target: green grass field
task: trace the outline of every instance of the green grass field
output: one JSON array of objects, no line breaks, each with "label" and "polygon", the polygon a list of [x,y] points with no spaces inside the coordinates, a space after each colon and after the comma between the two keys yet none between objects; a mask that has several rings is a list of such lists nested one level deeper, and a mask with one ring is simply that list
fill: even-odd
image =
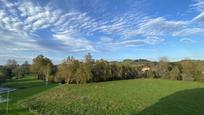
[{"label": "green grass field", "polygon": [[62,85],[54,88],[50,90],[37,95],[31,98],[21,101],[25,106],[30,108],[33,112],[37,112],[42,114],[51,115],[101,115],[127,115],[131,114],[146,115],[199,115],[204,114],[204,83],[181,81],[160,80],[144,79],[136,79],[134,80],[112,81],[111,82],[95,83],[80,85]]},{"label": "green grass field", "polygon": [[[28,109],[21,106],[20,103],[17,103],[21,100],[24,99],[39,93],[49,89],[57,85],[55,84],[49,84],[46,88],[44,82],[40,80],[36,80],[34,77],[30,76],[28,76],[28,77],[16,80],[17,79],[10,80],[7,82],[0,85],[3,87],[17,88],[15,92],[11,92],[9,98],[10,96],[9,106],[9,110],[7,114],[6,109],[6,103],[1,103],[0,106],[0,115],[6,115],[4,114],[13,115],[28,115],[32,114],[28,111]],[[4,94],[1,96],[6,97],[7,94]]]}]

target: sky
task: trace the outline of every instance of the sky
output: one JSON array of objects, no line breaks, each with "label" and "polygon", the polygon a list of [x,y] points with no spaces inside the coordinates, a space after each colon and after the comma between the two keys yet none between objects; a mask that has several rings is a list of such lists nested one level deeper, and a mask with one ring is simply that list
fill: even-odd
[{"label": "sky", "polygon": [[31,63],[33,58],[40,54],[52,59],[55,64],[60,63],[65,57],[72,56],[81,59],[89,52],[96,59],[116,60],[131,59],[137,59],[142,58],[152,60],[156,60],[164,56],[168,57],[172,61],[184,59],[204,59],[204,0],[0,0],[0,64],[5,64],[8,59],[16,59],[20,64],[26,60],[30,61]]}]

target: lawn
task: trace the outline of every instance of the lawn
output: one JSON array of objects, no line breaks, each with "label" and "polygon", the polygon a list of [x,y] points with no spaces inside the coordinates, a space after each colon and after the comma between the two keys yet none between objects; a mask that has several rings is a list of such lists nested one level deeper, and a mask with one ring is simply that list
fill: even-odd
[{"label": "lawn", "polygon": [[127,115],[131,114],[146,115],[199,115],[204,114],[204,83],[181,81],[162,80],[142,79],[137,79],[133,80],[113,81],[107,82],[86,84],[82,85],[75,85],[77,84],[67,85],[69,84],[58,86],[45,92],[39,94],[28,99],[21,101],[23,105],[30,108],[34,112],[49,115],[69,115],[67,114],[76,115]]},{"label": "lawn", "polygon": [[[6,103],[1,103],[0,106],[0,114],[2,115],[9,114],[7,115],[28,115],[32,114],[28,111],[28,109],[21,106],[19,102],[20,100],[25,99],[31,96],[35,95],[39,93],[47,90],[51,88],[56,86],[56,84],[49,84],[46,88],[44,82],[40,80],[36,80],[33,76],[27,76],[27,77],[20,79],[13,79],[1,84],[1,87],[5,87],[14,88],[17,90],[15,91],[10,93],[9,109],[8,113],[6,111]],[[3,97],[6,97],[7,94],[2,94]]]}]

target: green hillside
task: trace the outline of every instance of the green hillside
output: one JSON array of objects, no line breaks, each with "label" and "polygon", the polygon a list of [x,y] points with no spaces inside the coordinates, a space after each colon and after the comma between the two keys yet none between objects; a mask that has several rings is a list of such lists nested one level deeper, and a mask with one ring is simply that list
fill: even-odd
[{"label": "green hillside", "polygon": [[[18,102],[21,100],[37,94],[41,92],[45,91],[57,85],[55,84],[49,84],[46,88],[44,81],[40,80],[35,80],[37,79],[32,76],[27,76],[24,78],[18,79],[14,79],[6,81],[7,82],[2,83],[0,87],[5,87],[14,88],[17,90],[15,91],[10,93],[9,96],[10,101],[9,102],[9,109],[7,114],[6,107],[6,103],[0,103],[0,115],[29,115],[31,114],[27,108],[22,107],[20,103]],[[7,94],[1,94],[1,97],[2,95],[5,99],[7,96]]]},{"label": "green hillside", "polygon": [[66,115],[64,114],[78,115],[82,114],[89,115],[119,115],[134,114],[149,115],[153,114],[157,115],[159,114],[164,115],[198,115],[204,113],[204,108],[203,110],[204,102],[204,84],[202,83],[182,81],[158,80],[146,79],[138,79],[134,80],[112,81],[110,82],[96,83],[76,85],[77,84],[69,85],[63,85],[59,86],[28,99],[21,102],[25,106],[31,108],[32,112],[44,114],[49,115]]}]

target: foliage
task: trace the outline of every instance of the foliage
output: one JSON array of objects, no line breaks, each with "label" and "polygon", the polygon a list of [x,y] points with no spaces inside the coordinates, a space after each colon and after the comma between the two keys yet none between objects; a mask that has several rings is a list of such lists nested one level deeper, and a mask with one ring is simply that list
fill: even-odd
[{"label": "foliage", "polygon": [[6,68],[4,67],[0,67],[0,82],[4,81],[9,78],[9,74]]},{"label": "foliage", "polygon": [[[0,80],[8,79],[14,77],[19,78],[32,73],[36,75],[38,79],[42,79],[48,81],[54,82],[71,84],[76,83],[78,84],[94,82],[108,81],[117,80],[131,79],[138,78],[158,78],[176,80],[204,81],[204,61],[200,60],[184,60],[176,62],[169,62],[167,57],[162,57],[159,62],[151,61],[143,59],[134,60],[128,59],[121,61],[109,61],[101,59],[97,60],[92,59],[91,53],[87,53],[89,54],[85,55],[83,60],[79,60],[69,56],[66,60],[65,58],[62,63],[58,65],[53,65],[52,61],[48,58],[40,55],[33,59],[32,65],[30,65],[26,62],[20,66],[15,60],[8,60],[7,65],[0,67]],[[149,67],[148,71],[141,71],[145,67]]]},{"label": "foliage", "polygon": [[9,76],[10,78],[14,76],[15,76],[15,72],[18,66],[17,61],[14,59],[10,59],[7,61],[7,65],[6,63],[5,68],[8,74],[8,78]]},{"label": "foliage", "polygon": [[31,71],[35,74],[36,74],[38,79],[40,79],[47,80],[50,75],[51,74],[53,65],[51,60],[49,58],[45,57],[42,55],[38,55],[37,57],[33,59],[33,62],[31,66]]},{"label": "foliage", "polygon": [[124,64],[119,64],[111,63],[107,61],[100,59],[102,60],[98,60],[94,61],[89,53],[85,57],[83,62],[79,62],[81,61],[75,59],[72,57],[68,57],[68,59],[64,60],[64,62],[58,66],[58,69],[56,77],[56,82],[67,83],[75,83],[79,84],[80,83],[95,82],[106,81],[124,79],[131,79],[136,78],[137,73],[136,68],[131,66],[132,65]]},{"label": "foliage", "polygon": [[185,60],[181,62],[182,68],[182,72],[181,76],[182,74],[182,79],[185,80],[191,80],[196,81],[201,80],[204,76],[203,71],[204,73],[204,68],[203,63],[198,61]]}]

